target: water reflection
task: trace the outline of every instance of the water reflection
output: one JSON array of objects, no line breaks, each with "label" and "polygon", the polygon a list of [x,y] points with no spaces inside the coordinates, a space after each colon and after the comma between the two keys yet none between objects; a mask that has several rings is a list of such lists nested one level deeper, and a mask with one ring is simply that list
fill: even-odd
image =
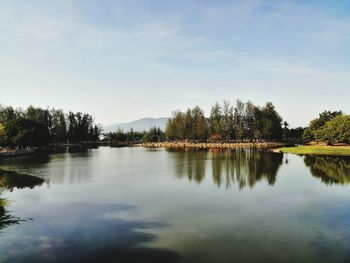
[{"label": "water reflection", "polygon": [[4,169],[26,174],[32,174],[43,178],[47,181],[48,185],[69,183],[70,184],[82,183],[91,180],[91,170],[89,161],[94,157],[94,151],[78,151],[80,152],[47,155],[49,154],[42,154],[34,156],[27,156],[22,158],[8,159],[0,160],[0,166]]},{"label": "water reflection", "polygon": [[211,170],[214,184],[220,187],[224,186],[228,190],[233,184],[237,184],[240,190],[248,186],[252,189],[258,181],[266,180],[270,186],[275,183],[278,170],[283,161],[283,154],[263,152],[253,149],[234,149],[224,151],[220,150],[202,151],[173,151],[173,155],[175,159],[175,167],[176,175],[180,178],[187,177],[190,181],[194,180],[198,183],[202,182],[206,174],[207,165],[211,165]]},{"label": "water reflection", "polygon": [[208,151],[192,151],[172,150],[168,150],[174,153],[175,162],[175,166],[176,176],[180,178],[187,177],[191,181],[193,180],[198,183],[201,183],[205,176],[207,158],[208,158]]},{"label": "water reflection", "polygon": [[6,200],[2,199],[0,199],[0,232],[5,228],[11,225],[15,224],[19,224],[19,223],[21,220],[17,217],[14,216],[10,214],[5,210],[4,206],[6,202]]},{"label": "water reflection", "polygon": [[[16,173],[16,172],[0,170],[0,193],[6,190],[13,191],[13,189],[34,188],[35,186],[43,184],[44,180],[40,178],[33,176],[22,174]],[[6,227],[13,224],[18,224],[22,221],[17,217],[10,214],[5,210],[6,200],[1,198],[0,199],[0,231]]]},{"label": "water reflection", "polygon": [[[0,260],[20,262],[131,262],[176,262],[179,258],[178,254],[170,250],[141,247],[142,244],[150,242],[156,239],[157,235],[144,232],[156,228],[162,228],[168,226],[164,223],[156,220],[128,219],[120,219],[120,213],[124,214],[137,212],[137,207],[124,204],[103,204],[79,202],[68,204],[48,204],[39,208],[34,207],[32,210],[35,214],[39,215],[33,223],[29,222],[31,228],[26,228],[18,235],[14,236],[12,242],[15,243],[17,248],[21,246],[22,250],[14,250],[9,243],[0,241]],[[27,241],[30,236],[30,242]]]},{"label": "water reflection", "polygon": [[224,183],[226,188],[230,188],[232,184],[237,183],[240,190],[247,186],[253,188],[257,181],[266,180],[270,186],[275,183],[278,170],[282,163],[283,159],[283,154],[265,152],[261,152],[253,149],[248,150],[240,149],[234,149],[236,150],[225,151],[224,153],[220,152],[213,152],[213,162],[212,166],[213,172],[213,177],[214,181],[219,187]]},{"label": "water reflection", "polygon": [[24,174],[16,173],[18,172],[0,170],[0,189],[4,190],[4,189],[8,190],[13,191],[14,188],[22,189],[25,188],[34,188],[35,186],[42,185],[44,181],[44,179],[34,176]]},{"label": "water reflection", "polygon": [[304,162],[307,167],[309,167],[310,171],[313,176],[321,179],[321,181],[328,185],[337,184],[345,185],[350,183],[350,157],[332,156],[304,156]]}]

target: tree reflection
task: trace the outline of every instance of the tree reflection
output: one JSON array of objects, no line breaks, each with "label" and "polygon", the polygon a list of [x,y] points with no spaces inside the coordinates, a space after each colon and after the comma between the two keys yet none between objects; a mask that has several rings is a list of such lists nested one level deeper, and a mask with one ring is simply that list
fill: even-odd
[{"label": "tree reflection", "polygon": [[24,188],[34,188],[35,186],[43,184],[44,180],[44,179],[34,176],[19,173],[11,171],[6,171],[0,170],[0,188],[12,191],[15,188],[23,189]]},{"label": "tree reflection", "polygon": [[4,199],[0,199],[0,232],[5,228],[10,225],[15,224],[19,224],[19,223],[21,220],[17,217],[13,216],[7,212],[6,211],[4,207],[4,206],[6,202]]},{"label": "tree reflection", "polygon": [[[26,187],[31,188],[36,187],[34,186],[43,184],[44,180],[40,178],[33,176],[18,173],[10,171],[6,171],[0,170],[0,195],[3,191],[7,190],[11,191],[15,188],[21,189]],[[0,231],[6,227],[13,224],[19,224],[20,221],[24,221],[10,214],[5,210],[6,200],[1,198],[0,199]]]},{"label": "tree reflection", "polygon": [[283,161],[283,154],[264,152],[259,151],[255,149],[241,149],[237,148],[232,150],[211,150],[210,152],[204,151],[172,151],[175,159],[175,167],[176,175],[180,178],[187,177],[190,181],[194,180],[200,184],[206,175],[206,167],[209,161],[211,163],[213,182],[219,187],[224,185],[226,189],[230,188],[233,184],[237,184],[240,190],[247,186],[252,187],[259,181],[265,179],[271,186],[275,183],[277,172]]},{"label": "tree reflection", "polygon": [[190,151],[174,150],[170,150],[174,155],[176,163],[175,166],[176,174],[179,178],[186,177],[191,181],[193,180],[199,183],[204,179],[205,175],[206,164],[208,152],[206,151]]},{"label": "tree reflection", "polygon": [[214,183],[219,187],[224,183],[226,188],[230,188],[232,184],[237,183],[240,190],[247,186],[251,188],[259,181],[265,179],[271,186],[275,183],[277,172],[283,161],[283,154],[264,152],[258,151],[255,149],[237,149],[222,151],[212,151],[212,172]]},{"label": "tree reflection", "polygon": [[336,184],[340,184],[342,185],[350,183],[350,157],[332,156],[305,156],[304,159],[305,165],[310,168],[310,171],[313,176],[321,179],[321,181],[328,185]]}]

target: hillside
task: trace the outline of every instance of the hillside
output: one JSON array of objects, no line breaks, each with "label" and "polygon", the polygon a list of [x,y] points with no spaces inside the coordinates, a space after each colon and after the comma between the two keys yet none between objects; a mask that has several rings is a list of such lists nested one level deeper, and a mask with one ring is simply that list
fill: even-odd
[{"label": "hillside", "polygon": [[108,125],[103,128],[106,133],[108,132],[112,132],[117,130],[120,129],[124,131],[128,131],[132,128],[135,131],[140,131],[140,132],[149,130],[152,127],[158,127],[162,130],[164,131],[168,118],[163,117],[165,118],[144,118],[136,120],[131,122],[125,123],[118,123],[110,125]]}]

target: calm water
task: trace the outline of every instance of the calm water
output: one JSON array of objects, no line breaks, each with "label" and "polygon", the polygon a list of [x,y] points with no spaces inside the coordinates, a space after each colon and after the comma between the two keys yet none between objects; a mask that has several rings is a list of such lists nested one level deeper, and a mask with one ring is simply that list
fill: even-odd
[{"label": "calm water", "polygon": [[81,153],[69,153],[0,162],[0,177],[1,197],[9,200],[6,213],[0,212],[0,262],[63,261],[156,262],[350,262],[350,159],[338,157],[307,157],[258,152],[252,150],[183,152],[160,149],[154,150],[139,148],[111,148],[104,147]]}]

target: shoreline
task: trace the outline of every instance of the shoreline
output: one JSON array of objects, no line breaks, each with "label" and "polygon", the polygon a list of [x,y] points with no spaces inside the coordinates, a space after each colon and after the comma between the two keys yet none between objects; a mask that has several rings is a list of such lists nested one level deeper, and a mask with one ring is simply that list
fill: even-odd
[{"label": "shoreline", "polygon": [[350,146],[338,145],[329,146],[325,145],[301,145],[303,146],[289,147],[285,147],[277,148],[273,150],[274,152],[287,153],[295,154],[300,155],[319,155],[340,156],[350,156]]},{"label": "shoreline", "polygon": [[23,157],[39,155],[40,154],[53,154],[58,153],[73,152],[82,151],[93,148],[98,148],[96,147],[100,146],[95,143],[88,143],[74,144],[65,143],[61,144],[51,144],[46,146],[40,147],[35,147],[13,148],[0,148],[0,160],[3,159],[7,159]]},{"label": "shoreline", "polygon": [[285,147],[287,143],[275,142],[270,142],[252,143],[254,142],[246,143],[203,143],[181,142],[161,142],[153,143],[142,143],[140,146],[147,148],[160,148],[183,149],[225,149],[248,148],[252,148],[263,149],[268,150],[278,148]]},{"label": "shoreline", "polygon": [[276,153],[288,153],[302,155],[322,155],[345,156],[350,156],[350,146],[333,146],[317,145],[315,146],[305,145],[293,147],[288,147],[288,143],[278,142],[257,142],[259,143],[252,142],[230,143],[219,142],[215,143],[182,142],[163,142],[131,143],[127,143],[110,145],[95,143],[69,144],[53,144],[43,147],[30,147],[15,149],[17,148],[0,148],[0,159],[8,159],[29,156],[33,156],[41,154],[48,154],[85,151],[91,148],[96,148],[100,146],[119,147],[133,147],[156,148],[161,148],[182,150],[188,150],[227,149],[232,149],[243,148],[247,149],[251,148],[268,151]]}]

